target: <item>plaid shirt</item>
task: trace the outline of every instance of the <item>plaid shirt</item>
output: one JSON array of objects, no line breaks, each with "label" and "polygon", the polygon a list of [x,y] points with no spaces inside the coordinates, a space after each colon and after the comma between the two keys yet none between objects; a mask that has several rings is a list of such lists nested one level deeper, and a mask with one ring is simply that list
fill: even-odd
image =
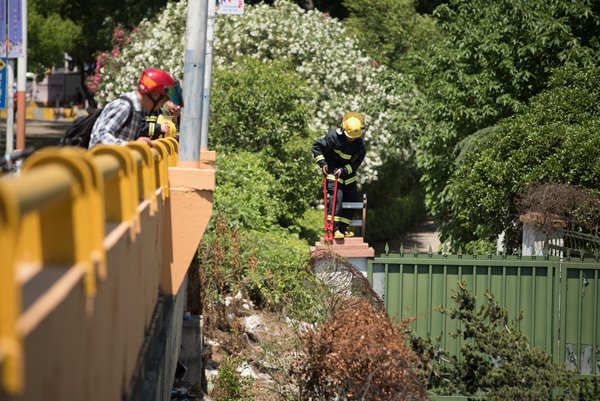
[{"label": "plaid shirt", "polygon": [[124,126],[129,114],[130,106],[128,102],[121,99],[117,99],[107,104],[96,121],[92,131],[89,147],[90,148],[100,143],[108,145],[113,144],[125,144],[130,141],[135,140],[139,137],[141,130],[142,116],[141,103],[135,91],[122,94],[133,101],[134,111],[131,120],[127,126]]}]

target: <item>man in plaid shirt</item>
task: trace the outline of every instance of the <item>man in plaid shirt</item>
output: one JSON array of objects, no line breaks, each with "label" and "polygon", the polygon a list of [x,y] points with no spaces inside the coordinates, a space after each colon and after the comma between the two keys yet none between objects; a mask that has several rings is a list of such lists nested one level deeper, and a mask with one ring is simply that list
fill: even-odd
[{"label": "man in plaid shirt", "polygon": [[128,98],[132,101],[133,109],[133,116],[127,124],[131,106],[126,99],[117,99],[109,103],[102,111],[95,123],[92,131],[89,148],[99,144],[125,144],[130,141],[140,141],[154,147],[150,137],[140,136],[142,123],[142,110],[153,111],[158,111],[168,99],[177,105],[183,108],[183,100],[180,85],[166,72],[159,69],[148,69],[143,72],[138,82],[137,90],[121,95]]}]

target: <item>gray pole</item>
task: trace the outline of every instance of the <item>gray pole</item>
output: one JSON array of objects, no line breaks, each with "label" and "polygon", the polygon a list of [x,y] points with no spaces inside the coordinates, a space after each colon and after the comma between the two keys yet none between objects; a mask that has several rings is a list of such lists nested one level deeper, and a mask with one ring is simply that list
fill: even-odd
[{"label": "gray pole", "polygon": [[12,153],[14,150],[14,59],[7,59],[7,82],[6,95],[7,109],[6,132],[6,153]]},{"label": "gray pole", "polygon": [[207,40],[206,43],[205,69],[204,84],[204,94],[202,108],[202,120],[201,143],[201,150],[208,150],[208,136],[209,124],[210,102],[210,97],[212,81],[213,48],[214,39],[215,17],[215,13],[216,9],[215,0],[208,0]]},{"label": "gray pole", "polygon": [[182,110],[182,120],[180,130],[180,148],[178,158],[180,162],[200,161],[202,104],[203,100],[205,51],[206,45],[206,32],[208,0],[189,0],[187,14],[183,88],[184,106]]},{"label": "gray pole", "polygon": [[17,85],[18,96],[17,119],[17,150],[25,150],[25,138],[26,132],[25,128],[26,124],[26,74],[27,70],[28,38],[28,0],[22,0],[22,29],[23,51],[22,56],[18,58]]}]

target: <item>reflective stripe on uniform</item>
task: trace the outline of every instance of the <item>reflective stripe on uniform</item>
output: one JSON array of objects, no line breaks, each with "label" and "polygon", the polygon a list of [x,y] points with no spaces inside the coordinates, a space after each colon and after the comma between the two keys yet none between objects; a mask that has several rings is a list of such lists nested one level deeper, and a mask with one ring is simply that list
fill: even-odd
[{"label": "reflective stripe on uniform", "polygon": [[[327,177],[328,181],[329,180],[335,181],[336,178],[335,175],[331,174],[328,174]],[[344,180],[340,178],[337,178],[338,182],[343,184],[344,182]]]},{"label": "reflective stripe on uniform", "polygon": [[313,159],[317,162],[318,162],[325,159],[323,155],[319,155],[317,156]]},{"label": "reflective stripe on uniform", "polygon": [[345,218],[338,216],[334,216],[334,221],[339,222],[350,225],[351,221],[350,219]]},{"label": "reflective stripe on uniform", "polygon": [[336,153],[341,157],[347,160],[349,160],[351,157],[351,155],[344,154],[344,153],[339,150],[334,150],[335,154]]},{"label": "reflective stripe on uniform", "polygon": [[[343,180],[345,179],[338,178],[338,182],[346,185],[356,181],[356,176],[354,176]],[[327,177],[328,180],[332,180],[333,181],[335,180],[335,176],[332,174],[328,174]]]},{"label": "reflective stripe on uniform", "polygon": [[354,171],[353,170],[350,164],[349,164],[345,165],[345,166],[347,170],[347,173],[350,174]]}]

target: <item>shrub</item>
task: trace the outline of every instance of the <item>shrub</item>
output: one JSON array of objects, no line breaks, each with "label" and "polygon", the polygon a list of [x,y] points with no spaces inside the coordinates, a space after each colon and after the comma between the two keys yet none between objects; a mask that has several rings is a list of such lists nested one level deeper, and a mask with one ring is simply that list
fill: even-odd
[{"label": "shrub", "polygon": [[519,211],[517,203],[520,193],[533,184],[568,184],[597,192],[600,185],[600,68],[564,68],[557,70],[550,81],[549,88],[530,100],[530,104],[513,117],[502,121],[492,135],[474,151],[463,158],[448,186],[447,200],[450,205],[448,223],[441,229],[445,237],[452,235],[457,242],[462,243],[481,237],[494,237],[518,221]]},{"label": "shrub", "polygon": [[226,213],[228,224],[255,230],[267,230],[275,226],[286,209],[282,206],[281,185],[270,170],[268,163],[263,155],[246,151],[239,151],[232,154],[218,153],[215,167],[216,175],[216,185],[214,193],[214,214]]},{"label": "shrub", "polygon": [[236,356],[228,356],[221,363],[218,370],[218,377],[215,383],[215,386],[211,393],[211,397],[216,401],[250,401],[254,400],[252,386],[254,379],[247,377],[243,377],[236,369],[248,363],[243,359]]},{"label": "shrub", "polygon": [[518,330],[519,321],[523,318],[522,313],[510,322],[507,310],[494,301],[493,295],[486,294],[488,302],[476,310],[476,300],[474,294],[461,281],[458,291],[453,291],[452,299],[457,303],[457,307],[452,307],[448,310],[438,310],[443,314],[460,321],[459,329],[451,335],[455,338],[461,337],[460,358],[441,348],[438,339],[424,339],[412,334],[411,339],[412,348],[421,356],[423,368],[432,388],[436,393],[470,395],[485,393],[486,400],[494,401],[498,400],[525,401],[537,400],[542,401],[551,399],[551,389],[561,386],[565,386],[572,375],[563,364],[552,364],[550,355],[538,348],[530,347],[528,338]]},{"label": "shrub", "polygon": [[[219,174],[227,176],[228,181],[234,181],[240,191],[250,191],[257,195],[262,191],[262,198],[270,197],[273,201],[275,209],[268,217],[275,216],[275,222],[287,227],[304,214],[316,189],[315,169],[310,150],[312,135],[307,124],[309,109],[305,106],[311,93],[303,79],[283,62],[265,62],[243,57],[235,69],[216,71],[214,89],[211,102],[212,116],[210,122],[210,142],[216,151],[224,154],[221,164],[232,171]],[[242,162],[234,153],[251,152],[258,154],[251,163]],[[261,169],[260,176],[265,179],[262,184],[252,178],[257,177],[251,170],[255,166]],[[262,229],[264,225],[245,225],[253,229]],[[257,189],[241,188],[256,183]],[[217,185],[226,184],[222,181],[217,181]],[[248,160],[250,156],[244,156],[244,160]],[[236,207],[245,207],[241,203]]]},{"label": "shrub", "polygon": [[359,299],[351,306],[342,307],[333,314],[332,319],[306,336],[306,356],[302,363],[302,371],[305,376],[305,381],[303,399],[366,399],[374,401],[405,400],[412,399],[416,396],[424,396],[424,390],[413,369],[419,361],[408,347],[404,332],[410,322],[405,320],[398,326],[391,321],[384,310],[376,310],[367,300]]}]

